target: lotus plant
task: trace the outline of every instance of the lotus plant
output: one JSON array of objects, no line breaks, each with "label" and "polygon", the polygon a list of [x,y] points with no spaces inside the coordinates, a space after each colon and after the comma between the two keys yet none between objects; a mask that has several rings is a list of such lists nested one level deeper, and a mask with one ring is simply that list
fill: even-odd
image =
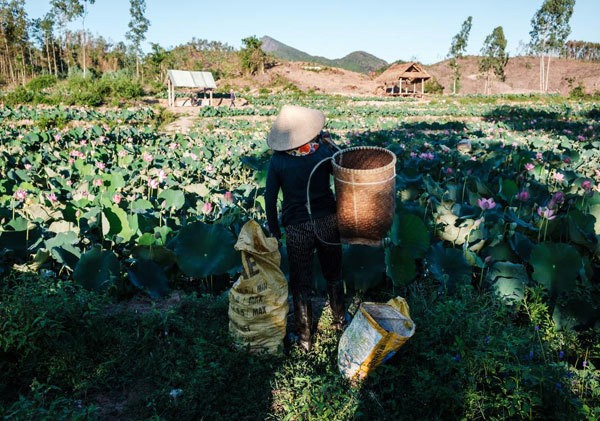
[{"label": "lotus plant", "polygon": [[490,210],[496,207],[496,203],[493,198],[482,198],[477,200],[477,203],[480,208],[485,211],[486,210]]}]

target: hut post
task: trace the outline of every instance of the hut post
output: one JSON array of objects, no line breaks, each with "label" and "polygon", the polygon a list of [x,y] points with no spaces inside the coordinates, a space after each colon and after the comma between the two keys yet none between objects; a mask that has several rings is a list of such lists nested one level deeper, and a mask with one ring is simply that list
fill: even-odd
[{"label": "hut post", "polygon": [[171,107],[173,107],[173,102],[172,98],[173,96],[172,91],[173,87],[172,86],[172,82],[170,77],[168,77],[168,105]]},{"label": "hut post", "polygon": [[399,95],[403,94],[402,93],[402,78],[399,78]]},{"label": "hut post", "polygon": [[421,79],[421,94],[423,97],[424,93],[424,87],[425,79]]},{"label": "hut post", "polygon": [[210,91],[210,94],[209,105],[212,106],[213,92],[212,88]]}]

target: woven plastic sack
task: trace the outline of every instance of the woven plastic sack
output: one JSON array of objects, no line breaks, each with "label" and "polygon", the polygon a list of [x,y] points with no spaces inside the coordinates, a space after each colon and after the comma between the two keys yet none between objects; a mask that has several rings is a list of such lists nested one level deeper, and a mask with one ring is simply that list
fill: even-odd
[{"label": "woven plastic sack", "polygon": [[415,325],[410,317],[408,304],[404,298],[397,297],[385,303],[378,303],[366,302],[361,304],[352,321],[343,334],[340,340],[338,350],[338,366],[341,373],[346,377],[353,380],[359,380],[365,378],[371,371],[391,357],[415,333]]},{"label": "woven plastic sack", "polygon": [[286,319],[288,311],[288,286],[284,275],[280,269],[281,256],[278,250],[278,241],[274,238],[267,238],[259,224],[252,220],[243,226],[234,249],[241,251],[243,272],[232,287],[229,293],[229,330],[237,346],[248,349],[252,352],[259,352],[276,353],[283,349],[283,341],[286,331]]}]

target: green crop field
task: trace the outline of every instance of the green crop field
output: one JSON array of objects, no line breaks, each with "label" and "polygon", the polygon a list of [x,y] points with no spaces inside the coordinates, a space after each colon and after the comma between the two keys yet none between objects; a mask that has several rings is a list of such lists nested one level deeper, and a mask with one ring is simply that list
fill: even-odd
[{"label": "green crop field", "polygon": [[[163,111],[150,108],[107,110],[79,107],[0,107],[0,416],[9,419],[592,419],[600,417],[600,161],[600,108],[597,102],[553,97],[433,97],[428,101],[307,95],[291,96],[247,96],[248,106],[232,108],[201,107],[190,132],[172,134],[162,130]],[[341,147],[372,145],[387,148],[397,156],[397,203],[390,247],[344,246],[344,282],[349,302],[405,296],[418,329],[411,340],[361,384],[350,384],[337,372],[337,333],[329,329],[325,310],[314,351],[305,355],[295,349],[276,357],[253,355],[234,349],[228,336],[227,291],[241,270],[239,254],[233,248],[241,226],[251,218],[265,224],[263,191],[270,152],[265,141],[269,128],[282,105],[291,103],[323,110],[334,141]],[[317,277],[314,288],[322,289],[323,281]]]}]

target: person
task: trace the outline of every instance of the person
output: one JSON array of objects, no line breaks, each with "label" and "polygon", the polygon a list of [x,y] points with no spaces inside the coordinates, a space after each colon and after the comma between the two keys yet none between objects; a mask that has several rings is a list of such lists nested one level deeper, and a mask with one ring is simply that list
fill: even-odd
[{"label": "person", "polygon": [[[328,135],[324,131],[325,115],[320,111],[298,106],[284,105],[268,134],[267,144],[274,151],[269,164],[265,192],[265,203],[268,227],[271,234],[280,240],[282,235],[278,219],[277,200],[280,189],[283,196],[281,220],[285,232],[289,266],[289,283],[293,301],[295,328],[299,344],[307,351],[311,349],[312,309],[311,295],[313,279],[313,254],[316,249],[323,275],[327,282],[327,292],[335,328],[343,328],[345,311],[342,278],[342,251],[336,215],[336,201],[330,186],[330,176],[332,169],[331,156],[336,153]],[[307,205],[307,187],[310,177],[310,214]]]},{"label": "person", "polygon": [[230,89],[230,97],[231,101],[229,109],[230,108],[235,106],[235,101],[236,97],[235,93],[233,89]]}]

